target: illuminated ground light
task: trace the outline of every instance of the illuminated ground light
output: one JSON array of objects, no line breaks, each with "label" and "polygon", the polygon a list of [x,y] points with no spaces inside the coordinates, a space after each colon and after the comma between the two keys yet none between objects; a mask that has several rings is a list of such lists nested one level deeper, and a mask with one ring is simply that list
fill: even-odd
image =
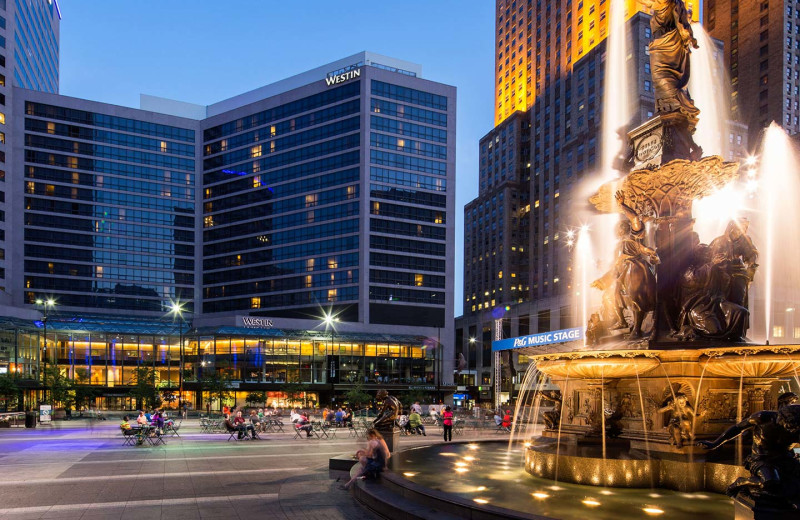
[{"label": "illuminated ground light", "polygon": [[453,457],[458,456],[454,453],[444,452],[441,452],[440,455],[442,456]]},{"label": "illuminated ground light", "polygon": [[484,486],[478,486],[476,489],[476,491],[485,491],[487,488]]},{"label": "illuminated ground light", "polygon": [[489,500],[481,498],[476,498],[473,500],[477,503],[482,504],[488,504],[489,502]]},{"label": "illuminated ground light", "polygon": [[654,506],[648,506],[644,508],[643,509],[643,510],[646,514],[655,516],[656,515],[660,515],[664,513],[664,510]]},{"label": "illuminated ground light", "polygon": [[613,492],[609,490],[603,490],[599,492],[601,493],[599,494],[606,495],[613,495]]},{"label": "illuminated ground light", "polygon": [[477,459],[474,458],[476,457],[468,456],[467,456],[463,458],[466,461],[471,462]]},{"label": "illuminated ground light", "polygon": [[525,442],[524,445],[526,448],[532,446],[532,443],[528,442]]},{"label": "illuminated ground light", "polygon": [[455,471],[459,473],[464,473],[470,471],[466,468],[460,467],[456,467],[458,468],[455,468]]},{"label": "illuminated ground light", "polygon": [[593,498],[587,498],[583,500],[582,501],[583,504],[589,507],[597,507],[601,505],[601,502]]},{"label": "illuminated ground light", "polygon": [[466,467],[467,465],[467,463],[463,462],[457,462],[456,461],[455,466],[460,467]]},{"label": "illuminated ground light", "polygon": [[478,445],[474,444],[471,444],[467,445],[467,447],[472,450],[474,450],[478,449]]},{"label": "illuminated ground light", "polygon": [[648,496],[652,498],[660,498],[661,496],[660,494],[656,493],[652,493],[648,495]]},{"label": "illuminated ground light", "polygon": [[412,477],[417,475],[417,473],[413,472],[404,472],[403,475],[408,477]]},{"label": "illuminated ground light", "polygon": [[532,493],[532,495],[535,499],[539,500],[543,500],[549,497],[550,495],[546,493],[542,492],[536,492]]},{"label": "illuminated ground light", "polygon": [[549,486],[548,490],[549,489],[553,491],[560,491],[564,489],[563,487],[556,485],[551,485],[553,486]]}]

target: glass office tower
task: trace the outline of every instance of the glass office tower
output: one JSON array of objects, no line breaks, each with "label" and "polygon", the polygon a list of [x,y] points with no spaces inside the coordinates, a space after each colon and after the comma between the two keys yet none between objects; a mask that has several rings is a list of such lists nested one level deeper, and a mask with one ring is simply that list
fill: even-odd
[{"label": "glass office tower", "polygon": [[[8,186],[11,191],[9,279],[14,279],[0,325],[0,368],[16,375],[30,405],[45,394],[42,374],[53,367],[77,384],[97,389],[97,406],[125,409],[136,405],[126,395],[140,368],[151,369],[167,404],[187,403],[202,408],[210,403],[205,382],[214,377],[235,382],[240,403],[249,392],[269,392],[275,404],[288,405],[284,384],[305,384],[311,402],[338,400],[356,381],[373,390],[379,386],[451,391],[453,357],[445,349],[452,341],[455,174],[455,88],[422,79],[420,66],[363,52],[206,107],[144,96],[141,109],[125,108],[14,87],[10,131],[14,142]],[[182,314],[170,313],[175,302],[182,305]]]}]

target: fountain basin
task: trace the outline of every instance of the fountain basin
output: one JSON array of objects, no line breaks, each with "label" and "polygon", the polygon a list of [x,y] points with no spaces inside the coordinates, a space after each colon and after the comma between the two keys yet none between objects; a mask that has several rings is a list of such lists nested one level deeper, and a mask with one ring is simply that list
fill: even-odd
[{"label": "fountain basin", "polygon": [[659,365],[658,355],[662,352],[653,350],[617,350],[615,351],[587,351],[553,354],[548,354],[533,356],[538,370],[550,376],[580,379],[594,379],[634,377],[645,374]]},{"label": "fountain basin", "polygon": [[797,376],[800,363],[800,345],[769,345],[765,346],[749,346],[720,348],[704,350],[699,362],[712,374],[725,377],[740,378],[775,378]]},{"label": "fountain basin", "polygon": [[586,485],[632,488],[650,488],[655,487],[685,492],[706,491],[724,493],[728,485],[740,476],[749,476],[749,472],[740,466],[725,463],[704,461],[696,457],[692,460],[687,456],[667,458],[662,456],[647,458],[642,454],[625,450],[610,450],[605,460],[599,451],[599,447],[587,447],[576,451],[574,446],[568,447],[561,446],[557,453],[553,442],[529,446],[525,454],[525,469],[530,474],[541,478]]},{"label": "fountain basin", "polygon": [[[734,516],[733,501],[726,496],[708,492],[688,493],[657,489],[586,486],[540,478],[527,474],[524,465],[524,447],[509,448],[508,442],[483,441],[478,442],[438,444],[405,450],[394,454],[390,461],[390,469],[378,483],[366,483],[382,487],[403,498],[397,502],[404,508],[387,515],[392,518],[418,518],[411,515],[422,504],[443,514],[463,518],[475,519],[583,520],[590,518],[597,520],[622,520],[652,518],[702,518],[706,520],[728,520]],[[427,518],[437,518],[430,509]]]}]

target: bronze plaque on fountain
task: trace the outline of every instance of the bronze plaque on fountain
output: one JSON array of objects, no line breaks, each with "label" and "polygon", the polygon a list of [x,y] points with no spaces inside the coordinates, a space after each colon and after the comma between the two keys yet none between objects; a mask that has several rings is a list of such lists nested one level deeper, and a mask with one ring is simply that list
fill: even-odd
[{"label": "bronze plaque on fountain", "polygon": [[663,132],[664,126],[660,117],[656,116],[628,133],[629,138],[632,145],[633,163],[633,170],[649,169],[658,168],[661,164],[661,159],[663,148]]}]

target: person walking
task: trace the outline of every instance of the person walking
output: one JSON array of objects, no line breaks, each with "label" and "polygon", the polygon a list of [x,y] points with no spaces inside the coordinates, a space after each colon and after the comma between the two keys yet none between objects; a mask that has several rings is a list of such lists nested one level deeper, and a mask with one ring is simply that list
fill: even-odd
[{"label": "person walking", "polygon": [[453,415],[450,406],[446,406],[442,414],[443,424],[443,436],[445,442],[452,441]]}]

